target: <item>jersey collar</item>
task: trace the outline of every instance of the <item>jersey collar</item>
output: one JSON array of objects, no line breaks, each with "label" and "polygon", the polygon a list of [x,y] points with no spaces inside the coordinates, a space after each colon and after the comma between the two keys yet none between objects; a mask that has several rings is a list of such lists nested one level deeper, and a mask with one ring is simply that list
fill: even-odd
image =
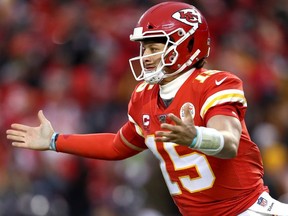
[{"label": "jersey collar", "polygon": [[192,69],[186,72],[170,82],[164,85],[160,85],[160,91],[159,93],[161,98],[165,100],[169,100],[175,97],[176,94],[179,89],[182,85],[195,70],[195,68],[192,68]]}]

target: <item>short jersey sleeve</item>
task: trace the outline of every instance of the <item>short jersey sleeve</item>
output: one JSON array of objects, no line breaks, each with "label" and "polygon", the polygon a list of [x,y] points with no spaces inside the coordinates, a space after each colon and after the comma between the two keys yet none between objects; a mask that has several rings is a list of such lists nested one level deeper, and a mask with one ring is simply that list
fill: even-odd
[{"label": "short jersey sleeve", "polygon": [[[235,75],[228,72],[211,72],[210,76],[204,81],[205,83],[202,93],[201,106],[200,112],[201,118],[205,120],[205,122],[214,115],[228,115],[233,116],[238,118],[243,121],[247,107],[247,102],[244,94],[242,81]],[[205,72],[209,74],[209,71]]]}]

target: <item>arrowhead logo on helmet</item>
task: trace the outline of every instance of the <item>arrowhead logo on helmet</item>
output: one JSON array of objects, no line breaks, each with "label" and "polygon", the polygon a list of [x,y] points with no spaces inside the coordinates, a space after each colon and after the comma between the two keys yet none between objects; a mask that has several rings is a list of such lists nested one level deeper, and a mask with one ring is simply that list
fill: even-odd
[{"label": "arrowhead logo on helmet", "polygon": [[198,24],[201,23],[202,23],[201,14],[197,11],[194,9],[184,9],[180,11],[173,14],[172,17],[179,21],[184,23],[188,25],[190,25],[194,27],[198,27]]}]

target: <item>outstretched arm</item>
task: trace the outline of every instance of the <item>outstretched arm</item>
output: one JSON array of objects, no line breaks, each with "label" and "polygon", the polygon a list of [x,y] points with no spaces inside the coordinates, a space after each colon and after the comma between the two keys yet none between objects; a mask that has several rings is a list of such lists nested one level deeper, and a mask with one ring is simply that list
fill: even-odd
[{"label": "outstretched arm", "polygon": [[[56,144],[56,151],[67,153],[90,158],[109,160],[118,160],[130,157],[144,150],[133,145],[132,143],[139,143],[141,138],[134,133],[128,133],[129,129],[128,123],[122,127],[117,134],[110,133],[90,134],[81,135],[79,134],[59,134]],[[38,116],[41,124],[37,127],[32,127],[21,124],[12,124],[10,129],[7,130],[7,139],[12,140],[12,145],[18,147],[26,148],[36,150],[48,150],[54,130],[50,122],[44,115],[42,111],[39,111]],[[122,133],[122,129],[127,131],[125,133],[129,135],[129,139],[125,138]]]},{"label": "outstretched arm", "polygon": [[125,139],[123,139],[122,130],[120,130],[117,134],[109,133],[87,134],[60,134],[57,140],[56,145],[56,151],[61,152],[72,154],[85,157],[97,159],[110,160],[119,160],[127,158],[137,154],[144,149],[138,149],[137,147],[133,148],[134,145],[130,143]]}]

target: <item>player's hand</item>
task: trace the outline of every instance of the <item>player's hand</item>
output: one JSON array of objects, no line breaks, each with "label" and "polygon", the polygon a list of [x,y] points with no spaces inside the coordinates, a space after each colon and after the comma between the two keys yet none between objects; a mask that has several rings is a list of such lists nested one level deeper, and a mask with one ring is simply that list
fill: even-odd
[{"label": "player's hand", "polygon": [[41,109],[38,113],[38,117],[41,124],[37,127],[31,127],[26,125],[20,124],[12,124],[10,130],[9,128],[6,132],[7,136],[7,139],[11,140],[13,146],[32,149],[37,150],[48,150],[49,148],[51,138],[54,131],[50,123],[43,113]]},{"label": "player's hand", "polygon": [[168,117],[176,124],[171,124],[165,123],[161,124],[161,128],[166,130],[164,131],[156,131],[155,134],[156,135],[155,140],[157,142],[172,142],[181,145],[189,146],[192,142],[197,133],[194,123],[194,121],[192,117],[189,109],[189,105],[184,106],[184,116],[183,120],[182,120],[173,114],[172,113],[168,114]]}]

